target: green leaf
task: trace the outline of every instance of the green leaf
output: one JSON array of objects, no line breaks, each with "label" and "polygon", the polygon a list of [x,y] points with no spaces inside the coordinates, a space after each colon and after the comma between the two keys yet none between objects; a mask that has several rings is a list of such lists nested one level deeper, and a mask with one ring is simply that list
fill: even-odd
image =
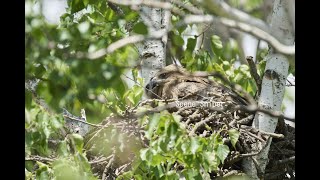
[{"label": "green leaf", "polygon": [[69,152],[68,154],[68,147],[66,141],[64,140],[65,141],[61,141],[58,146],[57,152],[59,156],[65,157],[68,156]]},{"label": "green leaf", "polygon": [[228,134],[232,144],[235,149],[236,142],[237,142],[240,135],[239,131],[238,131],[235,129],[230,129],[229,131],[228,129]]},{"label": "green leaf", "polygon": [[153,133],[156,128],[157,124],[158,125],[160,118],[160,114],[154,114],[152,118],[149,123],[148,129],[146,135],[147,138],[150,139],[151,139]]},{"label": "green leaf", "polygon": [[209,168],[205,170],[208,170],[206,171],[216,170],[219,164],[219,159],[217,159],[215,154],[216,153],[212,152],[205,151],[204,153],[203,151],[203,156],[204,160],[209,166]]},{"label": "green leaf", "polygon": [[189,38],[187,42],[187,50],[192,51],[193,51],[196,45],[196,39]]},{"label": "green leaf", "polygon": [[191,145],[190,149],[192,154],[195,154],[200,146],[199,147],[199,142],[197,138],[195,137],[191,137]]},{"label": "green leaf", "polygon": [[167,130],[167,137],[170,137],[170,140],[174,141],[177,137],[177,135],[178,125],[175,123],[170,123],[170,124]]},{"label": "green leaf", "polygon": [[81,135],[77,134],[71,134],[72,142],[73,140],[74,144],[79,152],[82,152],[83,144],[83,137]]},{"label": "green leaf", "polygon": [[183,46],[184,45],[184,41],[182,37],[179,35],[173,35],[173,43],[177,46]]},{"label": "green leaf", "polygon": [[215,48],[220,49],[222,49],[223,48],[222,43],[219,36],[213,35],[211,38],[211,40]]},{"label": "green leaf", "polygon": [[136,24],[135,25],[133,28],[133,32],[134,32],[138,34],[142,34],[143,35],[148,34],[148,31],[147,27],[144,23],[140,22]]},{"label": "green leaf", "polygon": [[223,163],[225,159],[228,155],[230,151],[228,146],[227,145],[219,144],[217,150],[217,155],[221,161]]},{"label": "green leaf", "polygon": [[175,170],[171,170],[167,172],[165,176],[166,176],[166,179],[171,180],[179,180],[179,176]]},{"label": "green leaf", "polygon": [[36,67],[35,74],[36,77],[41,78],[46,71],[45,67],[41,64],[40,65]]},{"label": "green leaf", "polygon": [[141,160],[146,161],[147,159],[147,154],[149,151],[149,149],[147,148],[143,149],[141,149],[140,152],[140,156]]}]

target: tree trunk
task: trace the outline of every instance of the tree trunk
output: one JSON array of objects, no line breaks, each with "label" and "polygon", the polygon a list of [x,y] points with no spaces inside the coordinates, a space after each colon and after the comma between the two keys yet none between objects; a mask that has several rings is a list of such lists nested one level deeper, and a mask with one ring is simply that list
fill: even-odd
[{"label": "tree trunk", "polygon": [[[263,108],[275,111],[280,111],[283,99],[285,87],[286,79],[288,75],[289,62],[287,57],[277,53],[271,48],[266,58],[267,64],[266,63],[265,73],[262,81],[262,85],[261,94],[259,100],[258,105]],[[274,2],[273,9],[270,26],[271,28],[271,34],[275,37],[281,42],[287,45],[294,45],[294,36],[293,25],[289,18],[288,9],[289,1],[281,0],[275,0]],[[245,160],[243,165],[246,172],[252,179],[259,179],[264,172],[266,166],[268,162],[268,154],[271,142],[271,138],[270,138],[267,145],[260,154],[254,157],[257,161],[259,167],[258,169],[262,171],[257,173],[257,169],[253,161],[249,158]],[[258,112],[254,119],[253,126],[264,131],[269,132],[274,132],[278,122],[278,118],[271,117],[263,113]],[[261,143],[257,143],[257,149],[261,149],[262,145]]]},{"label": "tree trunk", "polygon": [[[142,43],[137,45],[141,62],[141,74],[144,79],[144,84],[147,84],[152,76],[160,69],[166,65],[165,62],[166,52],[167,36],[165,36],[160,40],[156,39],[152,40],[146,40]],[[170,11],[163,10],[158,8],[142,7],[140,13],[141,18],[144,23],[148,28],[149,35],[154,32],[167,27],[169,23],[170,17]]]}]

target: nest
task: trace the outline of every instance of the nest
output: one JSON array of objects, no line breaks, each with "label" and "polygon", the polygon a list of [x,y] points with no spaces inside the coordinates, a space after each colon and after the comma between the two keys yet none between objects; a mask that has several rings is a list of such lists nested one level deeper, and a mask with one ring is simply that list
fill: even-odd
[{"label": "nest", "polygon": [[[295,169],[294,162],[295,144],[294,146],[295,129],[285,124],[281,118],[275,133],[269,133],[263,132],[251,127],[252,122],[254,115],[236,108],[234,104],[226,102],[220,109],[214,109],[204,106],[177,107],[177,102],[164,102],[160,105],[152,100],[148,100],[141,103],[136,107],[127,111],[123,116],[112,116],[104,120],[100,125],[89,132],[85,137],[85,148],[87,151],[87,156],[95,175],[102,179],[114,179],[126,171],[130,170],[134,157],[139,155],[134,154],[135,150],[148,147],[148,142],[143,131],[144,127],[138,123],[138,118],[148,114],[156,113],[165,110],[181,116],[181,123],[185,124],[190,136],[198,136],[207,137],[223,128],[226,129],[236,129],[241,133],[235,149],[228,140],[223,143],[229,146],[230,152],[223,165],[221,165],[219,172],[211,172],[210,176],[215,179],[221,177],[226,177],[232,175],[239,175],[244,173],[241,165],[243,158],[249,158],[256,155],[260,152],[256,147],[258,141],[263,149],[270,137],[273,137],[269,155],[269,163],[266,169],[265,179],[288,179],[290,175],[293,179]],[[135,109],[146,106],[150,109],[139,114]],[[119,142],[116,137],[120,135],[123,141]],[[228,133],[221,133],[221,137],[227,137]]]}]

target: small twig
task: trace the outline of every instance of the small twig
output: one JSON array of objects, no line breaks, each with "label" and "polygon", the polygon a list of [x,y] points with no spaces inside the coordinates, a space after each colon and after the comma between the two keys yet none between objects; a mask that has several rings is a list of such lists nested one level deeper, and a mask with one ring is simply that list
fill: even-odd
[{"label": "small twig", "polygon": [[147,6],[153,8],[159,8],[172,11],[174,13],[178,15],[183,16],[185,15],[185,13],[172,5],[171,3],[167,2],[156,1],[150,0],[133,0],[135,1],[129,0],[109,0],[109,2],[111,2],[115,4],[121,5],[125,5],[135,7],[131,9],[133,9],[138,10],[138,6],[142,6],[140,5]]},{"label": "small twig", "polygon": [[277,161],[275,163],[276,165],[283,164],[288,162],[295,161],[295,156],[293,156],[291,157]]},{"label": "small twig", "polygon": [[239,105],[234,109],[237,109],[244,110],[244,111],[252,113],[261,112],[271,116],[274,117],[282,118],[287,120],[295,122],[295,118],[288,117],[283,115],[282,112],[278,111],[274,111],[265,109],[259,107],[255,104],[252,105],[246,106],[243,106]]},{"label": "small twig", "polygon": [[130,162],[128,163],[127,163],[123,165],[116,169],[119,171],[116,173],[117,176],[124,172],[127,167],[132,163]]},{"label": "small twig", "polygon": [[107,2],[108,6],[115,12],[118,14],[116,15],[123,16],[125,15],[122,9],[118,6],[110,2]]},{"label": "small twig", "polygon": [[111,158],[108,163],[105,167],[104,172],[103,170],[102,180],[105,180],[106,178],[107,172],[110,167],[114,161],[115,157],[115,153],[113,153]]},{"label": "small twig", "polygon": [[194,14],[203,14],[203,11],[200,9],[199,9],[191,4],[185,4],[187,3],[180,1],[182,0],[172,0],[173,3],[179,6],[180,6],[185,9]]},{"label": "small twig", "polygon": [[282,134],[273,133],[269,132],[261,131],[263,130],[258,129],[258,133],[259,132],[262,134],[275,138],[279,138],[280,139],[284,138],[284,135]]},{"label": "small twig", "polygon": [[253,77],[255,81],[257,86],[257,91],[259,95],[261,91],[261,86],[262,82],[261,78],[257,72],[257,69],[252,56],[247,56],[246,59],[250,68],[250,73],[252,77]]},{"label": "small twig", "polygon": [[262,130],[254,128],[254,127],[243,125],[242,125],[239,127],[250,130],[251,131],[253,131],[253,133],[259,133],[275,138],[284,138],[284,135],[282,134],[273,133],[269,132],[266,132]]},{"label": "small twig", "polygon": [[100,159],[93,161],[88,162],[91,164],[97,164],[98,163],[107,161],[112,158],[112,155],[108,156],[107,158],[103,157]]},{"label": "small twig", "polygon": [[37,156],[30,156],[25,158],[25,161],[32,161],[47,162],[52,162],[56,160],[57,159],[53,159],[39,156],[35,155]]},{"label": "small twig", "polygon": [[257,139],[262,142],[264,142],[266,141],[256,135],[250,132],[246,131],[242,129],[239,130],[243,133],[246,133],[250,136]]},{"label": "small twig", "polygon": [[254,157],[250,157],[252,160],[256,168],[257,172],[257,176],[260,177],[261,177],[262,173],[263,174],[258,162]]},{"label": "small twig", "polygon": [[67,115],[63,115],[64,118],[66,118],[76,121],[86,124],[91,126],[98,127],[103,127],[101,125],[89,123],[90,122],[83,121],[73,117]]},{"label": "small twig", "polygon": [[231,122],[229,125],[230,126],[234,126],[235,123],[242,125],[240,124],[247,124],[253,119],[254,115],[249,115],[249,116],[237,121],[236,120]]},{"label": "small twig", "polygon": [[212,120],[212,118],[213,118],[217,115],[215,114],[214,114],[210,116],[201,121],[196,123],[194,126],[194,128],[190,131],[189,136],[193,136],[199,127],[204,124]]},{"label": "small twig", "polygon": [[228,27],[237,29],[250,34],[263,40],[269,43],[277,52],[289,55],[294,55],[295,53],[295,45],[287,45],[283,44],[278,40],[266,31],[259,28],[246,23],[240,22],[230,19],[222,17],[218,18],[211,15],[187,15],[183,20],[182,22],[178,23],[180,26],[184,24],[200,23],[204,23],[206,22],[208,23],[216,21],[219,22]]}]

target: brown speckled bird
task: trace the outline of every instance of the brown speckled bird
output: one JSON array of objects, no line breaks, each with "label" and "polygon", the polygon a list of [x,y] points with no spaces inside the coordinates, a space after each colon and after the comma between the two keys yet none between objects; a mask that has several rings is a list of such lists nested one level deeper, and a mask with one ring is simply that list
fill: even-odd
[{"label": "brown speckled bird", "polygon": [[240,104],[244,105],[247,104],[246,100],[230,89],[223,85],[207,78],[202,75],[206,72],[200,72],[190,73],[185,69],[176,65],[172,64],[165,67],[155,74],[155,76],[151,78],[149,83],[146,85],[145,90],[146,94],[149,98],[162,99],[189,100],[206,101],[213,100],[217,100],[225,102],[229,101],[235,104]]}]

